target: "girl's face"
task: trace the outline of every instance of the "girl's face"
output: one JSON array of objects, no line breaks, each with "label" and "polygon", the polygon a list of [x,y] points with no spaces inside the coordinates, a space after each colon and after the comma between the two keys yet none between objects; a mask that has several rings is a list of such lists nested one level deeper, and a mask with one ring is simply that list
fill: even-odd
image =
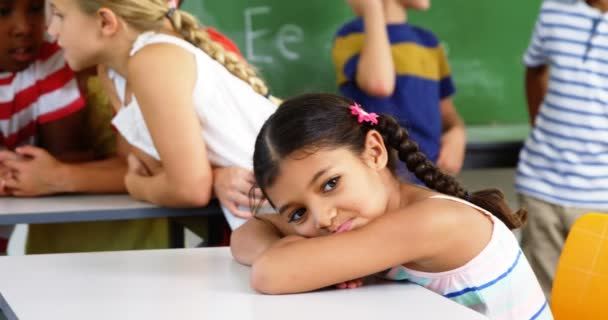
[{"label": "girl's face", "polygon": [[70,67],[76,71],[82,70],[100,63],[97,58],[100,49],[99,38],[99,21],[95,15],[90,16],[81,11],[75,0],[52,0],[50,5],[51,9],[51,18],[48,33],[56,38],[58,43],[64,50],[65,58]]},{"label": "girl's face", "polygon": [[325,149],[315,150],[313,154],[301,150],[281,161],[279,174],[274,184],[265,190],[267,195],[274,205],[276,210],[293,226],[298,234],[308,237],[320,236],[357,229],[386,212],[389,201],[389,192],[380,173],[388,170],[385,163],[380,163],[366,151],[359,157],[345,147],[333,150]]},{"label": "girl's face", "polygon": [[31,64],[38,56],[40,48],[43,42],[44,26],[44,0],[0,0],[0,70],[14,72],[22,70]]}]

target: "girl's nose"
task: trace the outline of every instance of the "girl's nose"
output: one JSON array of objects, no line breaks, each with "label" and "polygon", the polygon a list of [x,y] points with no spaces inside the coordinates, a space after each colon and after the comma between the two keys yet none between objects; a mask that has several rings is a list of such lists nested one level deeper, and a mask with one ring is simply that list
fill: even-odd
[{"label": "girl's nose", "polygon": [[325,208],[314,212],[316,213],[315,214],[317,223],[316,227],[318,228],[316,229],[330,229],[333,223],[333,221],[336,215],[336,210],[332,208]]}]

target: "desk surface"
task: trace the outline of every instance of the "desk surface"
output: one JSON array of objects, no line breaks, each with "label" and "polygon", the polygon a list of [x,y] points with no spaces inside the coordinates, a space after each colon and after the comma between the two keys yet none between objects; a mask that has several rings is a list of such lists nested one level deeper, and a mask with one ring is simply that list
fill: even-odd
[{"label": "desk surface", "polygon": [[0,224],[43,223],[112,220],[152,218],[220,214],[222,209],[214,202],[205,208],[190,208],[186,209],[166,208],[135,200],[128,195],[67,195],[31,198],[0,198]]},{"label": "desk surface", "polygon": [[5,313],[9,320],[52,319],[90,319],[260,319],[265,320],[306,319],[388,319],[392,318],[409,319],[485,319],[481,315],[416,285],[400,282],[391,282],[364,286],[353,290],[327,290],[304,294],[273,296],[258,294],[249,288],[249,268],[236,263],[232,258],[228,248],[199,248],[189,249],[158,250],[0,257],[0,307]]}]

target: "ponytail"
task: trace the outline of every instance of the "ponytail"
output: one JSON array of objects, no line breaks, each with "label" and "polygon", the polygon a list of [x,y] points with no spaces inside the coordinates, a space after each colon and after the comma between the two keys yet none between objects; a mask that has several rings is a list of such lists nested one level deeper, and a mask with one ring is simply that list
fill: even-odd
[{"label": "ponytail", "polygon": [[201,29],[195,17],[184,11],[177,9],[172,14],[167,16],[175,30],[187,41],[199,48],[221,64],[234,75],[247,83],[258,93],[264,96],[268,95],[268,88],[264,81],[258,76],[253,68],[245,61],[232,52],[227,52],[222,45],[217,42],[213,41],[209,35],[205,30]]},{"label": "ponytail", "polygon": [[378,124],[373,127],[382,135],[387,146],[392,148],[397,151],[399,159],[405,163],[409,171],[411,172],[428,187],[441,193],[463,199],[491,212],[511,229],[520,228],[525,222],[527,217],[527,213],[525,209],[521,209],[514,213],[510,209],[505,201],[504,194],[499,190],[494,188],[481,190],[470,194],[458,183],[454,177],[444,173],[424,155],[417,143],[410,139],[407,131],[391,116],[382,115],[378,119]]}]

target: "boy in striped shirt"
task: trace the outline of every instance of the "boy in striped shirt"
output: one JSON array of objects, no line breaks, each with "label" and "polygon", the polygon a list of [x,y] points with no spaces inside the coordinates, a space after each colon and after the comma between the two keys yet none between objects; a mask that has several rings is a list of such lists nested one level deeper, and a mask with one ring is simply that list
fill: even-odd
[{"label": "boy in striped shirt", "polygon": [[[78,112],[85,104],[72,71],[68,68],[57,45],[47,42],[44,38],[44,0],[27,0],[25,1],[1,1],[0,7],[0,159],[16,159],[20,158],[14,151],[16,147],[35,143],[35,137],[40,137],[38,143],[54,155],[73,149],[75,140],[66,138],[65,133],[76,130],[81,123]],[[4,252],[12,227],[0,227],[0,252]],[[0,172],[3,178],[8,177],[13,173],[0,161]],[[11,191],[2,185],[0,195],[7,195]]]},{"label": "boy in striped shirt", "polygon": [[549,297],[560,254],[567,235],[575,220],[587,211],[608,212],[608,71],[608,15],[608,1],[556,0],[545,0],[543,4],[528,48],[523,59],[526,65],[526,89],[530,119],[533,129],[520,154],[515,185],[522,205],[529,212],[527,225],[522,230],[521,246],[536,274],[547,297]]},{"label": "boy in striped shirt", "polygon": [[[426,10],[430,8],[430,0],[346,0],[347,3],[358,17],[342,26],[337,33],[332,47],[332,57],[336,70],[338,86],[341,94],[356,101],[373,112],[380,114],[387,113],[398,119],[401,125],[409,131],[414,141],[418,143],[423,153],[443,171],[455,176],[463,165],[466,139],[464,124],[455,107],[451,97],[455,91],[447,58],[438,38],[431,31],[409,24],[408,13],[412,10]],[[396,173],[409,178],[409,171],[400,163]]]}]

